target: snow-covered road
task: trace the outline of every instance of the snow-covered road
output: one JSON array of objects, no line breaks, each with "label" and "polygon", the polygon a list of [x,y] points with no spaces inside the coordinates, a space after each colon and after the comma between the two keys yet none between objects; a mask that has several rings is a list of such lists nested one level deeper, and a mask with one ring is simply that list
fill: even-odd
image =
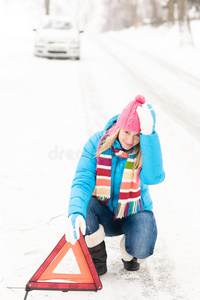
[{"label": "snow-covered road", "polygon": [[158,106],[177,122],[178,122],[194,134],[194,137],[200,141],[199,133],[200,125],[199,113],[197,109],[199,102],[199,93],[200,81],[199,76],[194,74],[192,69],[185,69],[180,66],[175,66],[164,58],[166,57],[159,57],[154,54],[148,52],[148,48],[138,49],[134,42],[134,38],[132,41],[120,38],[116,33],[109,33],[106,35],[100,35],[100,39],[96,39],[102,47],[106,49],[113,58],[117,60],[120,65],[130,77],[134,84],[139,89],[144,91],[145,95],[148,95],[149,99],[153,99]]},{"label": "snow-covered road", "polygon": [[[87,292],[81,294],[81,299],[102,299],[173,300],[198,300],[200,295],[199,280],[200,263],[198,258],[200,243],[199,231],[200,225],[199,219],[200,205],[198,198],[200,190],[198,181],[200,173],[199,145],[200,93],[198,87],[200,78],[197,71],[191,77],[189,69],[183,71],[181,61],[179,65],[163,61],[161,57],[156,61],[150,48],[140,51],[131,45],[125,35],[110,34],[82,35],[82,61],[58,60],[50,60],[33,57],[33,43],[31,38],[24,38],[17,46],[16,52],[6,51],[6,46],[0,64],[1,102],[0,119],[2,148],[0,176],[1,180],[0,227],[2,244],[0,285],[2,289],[1,294],[3,300],[22,299],[25,291],[6,287],[23,287],[53,248],[64,233],[67,210],[67,201],[69,196],[71,183],[82,147],[90,135],[103,128],[108,119],[119,112],[138,93],[144,94],[153,105],[157,113],[157,130],[160,136],[163,151],[166,179],[163,184],[150,188],[154,200],[154,209],[158,225],[159,235],[155,254],[142,265],[139,272],[129,273],[123,270],[119,250],[119,238],[106,239],[108,255],[108,273],[101,277],[103,289],[97,293]],[[80,296],[80,292],[60,293],[62,292],[30,292],[28,299],[75,299]]]}]

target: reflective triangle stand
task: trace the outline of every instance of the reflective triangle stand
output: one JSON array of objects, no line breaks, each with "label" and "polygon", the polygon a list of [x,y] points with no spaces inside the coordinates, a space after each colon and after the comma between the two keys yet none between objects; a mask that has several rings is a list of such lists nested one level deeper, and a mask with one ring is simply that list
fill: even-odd
[{"label": "reflective triangle stand", "polygon": [[[80,237],[76,244],[72,245],[71,243],[67,242],[64,235],[56,246],[47,258],[29,281],[26,286],[26,292],[24,300],[26,300],[28,296],[28,292],[34,290],[53,290],[66,292],[69,291],[96,291],[102,289],[102,285],[92,260],[86,244],[80,231]],[[70,249],[72,249],[74,255],[80,271],[78,274],[59,273],[61,272],[56,273],[55,269],[59,266],[63,259]]]}]

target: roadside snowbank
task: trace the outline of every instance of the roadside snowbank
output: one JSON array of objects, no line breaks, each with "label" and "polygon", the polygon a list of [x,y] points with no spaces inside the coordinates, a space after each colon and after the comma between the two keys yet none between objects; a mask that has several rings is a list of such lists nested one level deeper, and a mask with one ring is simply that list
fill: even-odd
[{"label": "roadside snowbank", "polygon": [[190,75],[199,77],[200,51],[200,21],[194,20],[196,21],[191,21],[191,29],[193,44],[193,46],[180,46],[180,34],[178,24],[176,24],[170,28],[167,25],[163,25],[157,28],[153,28],[149,26],[137,27],[139,28],[132,27],[128,29],[121,30],[120,32],[113,32],[106,33],[117,37],[121,40],[145,52],[150,53],[157,58],[164,60],[173,65],[186,72],[192,74]]}]

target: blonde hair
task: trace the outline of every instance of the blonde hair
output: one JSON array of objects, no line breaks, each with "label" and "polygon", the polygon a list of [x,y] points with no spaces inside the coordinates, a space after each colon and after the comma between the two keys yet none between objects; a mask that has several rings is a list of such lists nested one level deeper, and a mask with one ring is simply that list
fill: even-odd
[{"label": "blonde hair", "polygon": [[[112,135],[106,137],[103,143],[103,144],[97,152],[96,156],[98,157],[105,151],[111,147],[116,139],[117,139],[120,129],[119,127],[116,132]],[[136,160],[133,166],[133,168],[134,170],[139,169],[142,167],[142,157],[140,143],[138,143],[136,147],[131,154],[133,155],[137,155],[136,158]]]}]

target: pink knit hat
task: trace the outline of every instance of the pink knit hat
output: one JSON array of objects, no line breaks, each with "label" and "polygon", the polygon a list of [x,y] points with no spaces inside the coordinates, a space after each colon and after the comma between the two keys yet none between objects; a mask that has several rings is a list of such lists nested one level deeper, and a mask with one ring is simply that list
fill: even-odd
[{"label": "pink knit hat", "polygon": [[145,99],[144,96],[140,95],[138,95],[134,98],[136,99],[132,101],[127,105],[119,116],[117,121],[101,138],[98,145],[97,151],[97,153],[100,148],[101,143],[106,136],[109,136],[115,133],[119,128],[128,131],[136,132],[138,133],[141,131],[139,118],[136,110],[138,106],[143,106],[141,105],[145,103]]},{"label": "pink knit hat", "polygon": [[134,98],[136,99],[132,101],[127,105],[119,116],[117,121],[115,125],[111,127],[112,128],[108,131],[108,135],[111,135],[115,133],[118,128],[125,129],[123,130],[135,132],[139,133],[141,131],[139,118],[136,109],[137,111],[137,107],[140,106],[145,103],[145,99],[142,95],[138,95]]}]

